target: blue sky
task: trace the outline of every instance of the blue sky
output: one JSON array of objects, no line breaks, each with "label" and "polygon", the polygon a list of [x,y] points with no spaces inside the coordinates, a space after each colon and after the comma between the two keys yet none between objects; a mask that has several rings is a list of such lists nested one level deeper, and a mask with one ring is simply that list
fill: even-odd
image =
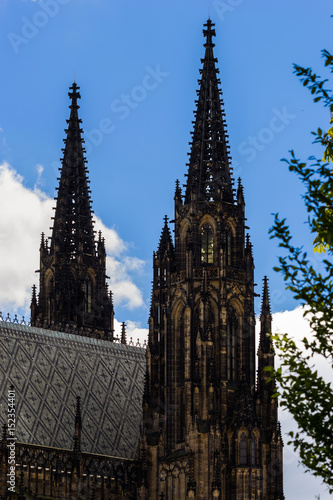
[{"label": "blue sky", "polygon": [[[292,148],[304,159],[315,152],[310,132],[319,126],[328,129],[330,113],[319,105],[313,104],[311,97],[292,73],[292,63],[313,67],[324,76],[320,51],[324,48],[331,49],[332,35],[331,2],[320,0],[266,2],[262,0],[229,0],[223,1],[187,0],[162,2],[145,0],[0,0],[0,63],[2,70],[0,81],[0,164],[6,164],[0,183],[2,199],[0,218],[0,279],[3,291],[0,302],[3,311],[26,313],[30,286],[37,281],[39,234],[43,229],[48,236],[57,180],[69,102],[67,93],[74,77],[81,89],[80,115],[83,120],[94,210],[109,239],[109,273],[115,296],[116,317],[140,328],[146,328],[149,307],[152,255],[157,246],[165,214],[173,219],[173,198],[176,178],[184,182],[200,63],[204,53],[202,27],[209,14],[216,25],[215,54],[220,69],[235,177],[241,177],[244,185],[247,218],[254,250],[257,293],[261,293],[261,281],[265,273],[269,277],[273,312],[292,310],[297,305],[285,290],[282,280],[272,269],[279,253],[276,242],[269,240],[268,233],[275,211],[288,218],[297,244],[311,250],[312,238],[305,223],[307,216],[302,199],[302,186],[280,160]],[[310,498],[321,491],[321,499],[325,498],[325,489],[317,487]],[[313,265],[320,266],[318,257],[313,255]]]}]

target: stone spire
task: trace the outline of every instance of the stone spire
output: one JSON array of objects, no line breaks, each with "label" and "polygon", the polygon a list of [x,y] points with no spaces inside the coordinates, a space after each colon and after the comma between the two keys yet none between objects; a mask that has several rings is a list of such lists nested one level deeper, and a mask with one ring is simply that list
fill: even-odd
[{"label": "stone spire", "polygon": [[88,175],[81,124],[78,114],[79,87],[74,82],[68,94],[71,100],[70,113],[66,134],[58,191],[50,247],[42,234],[40,249],[40,283],[38,301],[35,288],[33,291],[31,309],[31,321],[33,325],[37,323],[57,328],[59,325],[72,327],[81,334],[91,336],[91,331],[99,338],[109,340],[113,339],[113,307],[107,284],[105,243],[100,232],[97,241],[95,241]]},{"label": "stone spire", "polygon": [[126,326],[125,322],[122,322],[121,327],[121,344],[122,344],[126,345],[127,343],[126,332]]},{"label": "stone spire", "polygon": [[220,80],[217,76],[219,72],[215,65],[217,61],[213,53],[214,44],[212,40],[215,35],[214,25],[209,18],[203,31],[206,38],[205,46],[205,56],[203,60],[203,67],[200,71],[202,77],[199,81],[200,87],[198,93],[197,107],[195,114],[194,129],[192,135],[190,158],[188,169],[185,199],[185,203],[189,203],[192,198],[200,201],[217,201],[222,199],[226,201],[233,201],[233,184],[231,173],[228,139],[224,117],[223,102],[220,96],[222,93],[219,88]]},{"label": "stone spire", "polygon": [[167,251],[173,254],[174,250],[170,229],[168,223],[168,218],[166,215],[164,218],[164,225],[162,230],[158,248],[157,253],[157,255],[162,255]]}]

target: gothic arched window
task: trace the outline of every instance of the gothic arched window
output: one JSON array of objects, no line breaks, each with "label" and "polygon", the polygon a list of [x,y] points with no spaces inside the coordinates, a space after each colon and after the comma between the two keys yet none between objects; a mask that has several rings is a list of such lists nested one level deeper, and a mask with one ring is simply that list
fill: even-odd
[{"label": "gothic arched window", "polygon": [[213,264],[214,244],[214,235],[212,227],[207,223],[202,226],[201,232],[201,263],[206,264]]},{"label": "gothic arched window", "polygon": [[239,461],[240,465],[246,465],[247,463],[247,443],[245,431],[244,433],[243,431],[240,437],[239,448]]},{"label": "gothic arched window", "polygon": [[89,314],[90,313],[92,312],[92,281],[90,277],[88,276],[85,281],[85,312]]}]

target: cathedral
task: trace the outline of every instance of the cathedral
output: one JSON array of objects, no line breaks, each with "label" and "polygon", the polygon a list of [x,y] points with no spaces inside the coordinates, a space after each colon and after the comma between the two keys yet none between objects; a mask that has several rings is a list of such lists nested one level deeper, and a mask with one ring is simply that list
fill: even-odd
[{"label": "cathedral", "polygon": [[[274,352],[270,337],[272,319],[267,276],[263,280],[259,345],[256,353],[254,299],[254,260],[245,215],[245,202],[241,180],[235,185],[232,174],[227,131],[214,48],[214,25],[210,18],[204,26],[205,51],[202,63],[185,186],[176,181],[173,221],[165,217],[158,247],[153,257],[153,278],[147,346],[127,342],[124,322],[120,338],[115,336],[113,325],[114,312],[112,294],[107,285],[106,254],[103,236],[94,232],[88,174],[79,112],[80,89],[75,82],[70,89],[70,116],[68,120],[51,237],[42,234],[40,245],[39,287],[33,286],[30,324],[0,316],[1,364],[0,413],[3,426],[0,444],[0,499],[58,499],[227,500],[284,500],[283,485],[282,439],[274,384],[265,368],[274,366]],[[174,224],[174,239],[169,225]]]}]

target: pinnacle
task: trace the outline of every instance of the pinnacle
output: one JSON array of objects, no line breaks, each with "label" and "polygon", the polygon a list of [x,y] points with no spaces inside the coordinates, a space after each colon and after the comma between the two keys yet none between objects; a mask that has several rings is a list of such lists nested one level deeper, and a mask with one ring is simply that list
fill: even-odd
[{"label": "pinnacle", "polygon": [[270,301],[268,284],[268,280],[267,276],[264,276],[263,281],[262,303],[261,310],[261,314],[265,316],[269,316],[271,315],[270,306]]},{"label": "pinnacle", "polygon": [[249,233],[246,233],[246,247],[245,247],[247,251],[251,256],[252,254],[252,244],[250,240],[250,236]]},{"label": "pinnacle", "polygon": [[126,332],[126,326],[125,322],[122,322],[121,327],[121,344],[122,344],[126,345],[127,343]]},{"label": "pinnacle", "polygon": [[164,225],[161,234],[158,250],[159,253],[164,253],[164,252],[169,250],[173,251],[173,246],[171,234],[170,229],[168,223],[168,218],[165,214],[164,221]]},{"label": "pinnacle", "polygon": [[268,353],[272,346],[272,342],[270,337],[271,329],[271,321],[272,319],[270,307],[270,301],[267,276],[264,276],[263,281],[262,303],[261,310],[260,320],[261,324],[260,341],[260,346],[263,352]]},{"label": "pinnacle", "polygon": [[177,178],[176,182],[175,195],[175,199],[176,197],[181,198],[182,192],[181,194],[181,189],[179,180]]},{"label": "pinnacle", "polygon": [[237,203],[240,204],[244,203],[244,193],[243,186],[241,182],[241,178],[239,176],[238,180],[237,195]]}]

